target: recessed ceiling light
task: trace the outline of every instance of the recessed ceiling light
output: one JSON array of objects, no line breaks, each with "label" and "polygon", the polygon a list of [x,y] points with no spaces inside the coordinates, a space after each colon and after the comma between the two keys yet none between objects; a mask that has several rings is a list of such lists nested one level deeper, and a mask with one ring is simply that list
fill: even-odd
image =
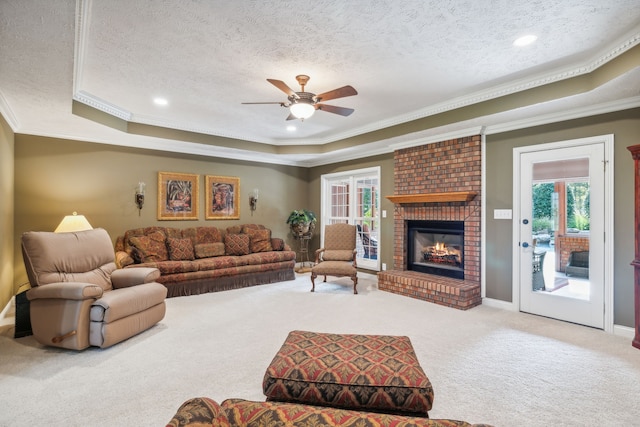
[{"label": "recessed ceiling light", "polygon": [[161,106],[165,106],[168,105],[168,100],[165,98],[159,97],[157,97],[153,99],[154,104]]},{"label": "recessed ceiling light", "polygon": [[296,131],[297,130],[296,126],[290,125],[286,127],[287,131],[292,132]]},{"label": "recessed ceiling light", "polygon": [[531,44],[537,40],[537,36],[530,34],[517,38],[513,43],[513,45],[516,46],[520,47],[525,46]]}]

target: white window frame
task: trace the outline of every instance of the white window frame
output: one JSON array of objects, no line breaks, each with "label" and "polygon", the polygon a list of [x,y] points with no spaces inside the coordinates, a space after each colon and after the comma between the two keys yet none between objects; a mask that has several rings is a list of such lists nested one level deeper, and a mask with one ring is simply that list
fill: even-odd
[{"label": "white window frame", "polygon": [[[365,177],[376,178],[378,183],[378,197],[375,198],[375,204],[374,208],[375,216],[371,217],[379,226],[381,225],[380,210],[380,196],[381,174],[381,168],[377,166],[368,168],[325,174],[321,176],[321,207],[320,218],[323,225],[320,235],[321,237],[321,246],[324,246],[324,225],[329,224],[332,218],[331,211],[331,193],[330,195],[331,184],[338,180],[343,181],[348,180],[351,189],[355,189],[356,180]],[[376,271],[380,271],[381,250],[380,239],[378,239],[377,255],[376,259],[370,259],[358,257],[357,262],[359,268],[369,269]],[[354,224],[364,219],[359,217],[355,217],[357,202],[357,191],[350,191],[348,203],[349,207],[349,215],[340,219],[347,219],[349,224]]]}]

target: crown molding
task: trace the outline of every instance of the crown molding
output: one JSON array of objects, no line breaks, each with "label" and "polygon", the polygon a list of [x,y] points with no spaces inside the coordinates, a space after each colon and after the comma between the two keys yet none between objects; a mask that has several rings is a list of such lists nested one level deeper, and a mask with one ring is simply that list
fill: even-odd
[{"label": "crown molding", "polygon": [[74,93],[73,100],[84,104],[103,112],[126,121],[130,121],[132,114],[128,111],[110,103],[84,91]]},{"label": "crown molding", "polygon": [[73,88],[74,98],[81,90],[83,79],[83,75],[86,53],[86,41],[88,36],[90,20],[90,13],[92,4],[92,0],[80,0],[76,2],[76,24],[75,29],[74,52],[73,77]]},{"label": "crown molding", "polygon": [[11,107],[10,106],[1,90],[0,91],[0,113],[3,116],[14,133],[18,132],[19,126],[19,122]]},{"label": "crown molding", "polygon": [[582,107],[554,113],[550,113],[532,117],[527,119],[519,120],[492,125],[487,126],[484,134],[488,135],[502,133],[527,128],[576,119],[619,111],[640,107],[640,96],[598,104],[586,107]]}]

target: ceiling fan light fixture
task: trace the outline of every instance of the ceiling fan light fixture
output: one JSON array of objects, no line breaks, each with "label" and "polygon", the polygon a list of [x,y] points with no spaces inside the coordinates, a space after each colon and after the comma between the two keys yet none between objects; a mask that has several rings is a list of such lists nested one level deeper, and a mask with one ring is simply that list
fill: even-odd
[{"label": "ceiling fan light fixture", "polygon": [[315,108],[313,104],[306,102],[307,101],[302,99],[298,102],[294,103],[290,106],[290,113],[297,118],[303,120],[308,118],[312,116],[315,112]]}]

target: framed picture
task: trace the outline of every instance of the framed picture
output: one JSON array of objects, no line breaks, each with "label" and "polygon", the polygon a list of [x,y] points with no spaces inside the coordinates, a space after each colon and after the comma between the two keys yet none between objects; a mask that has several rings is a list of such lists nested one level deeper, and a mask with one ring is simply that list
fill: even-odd
[{"label": "framed picture", "polygon": [[205,219],[240,219],[239,205],[240,187],[240,182],[239,178],[235,177],[215,176],[207,175],[205,179],[206,194],[205,197],[206,206],[205,211]]},{"label": "framed picture", "polygon": [[195,174],[190,174],[163,172],[158,172],[158,220],[198,220],[199,180],[199,175]]}]

